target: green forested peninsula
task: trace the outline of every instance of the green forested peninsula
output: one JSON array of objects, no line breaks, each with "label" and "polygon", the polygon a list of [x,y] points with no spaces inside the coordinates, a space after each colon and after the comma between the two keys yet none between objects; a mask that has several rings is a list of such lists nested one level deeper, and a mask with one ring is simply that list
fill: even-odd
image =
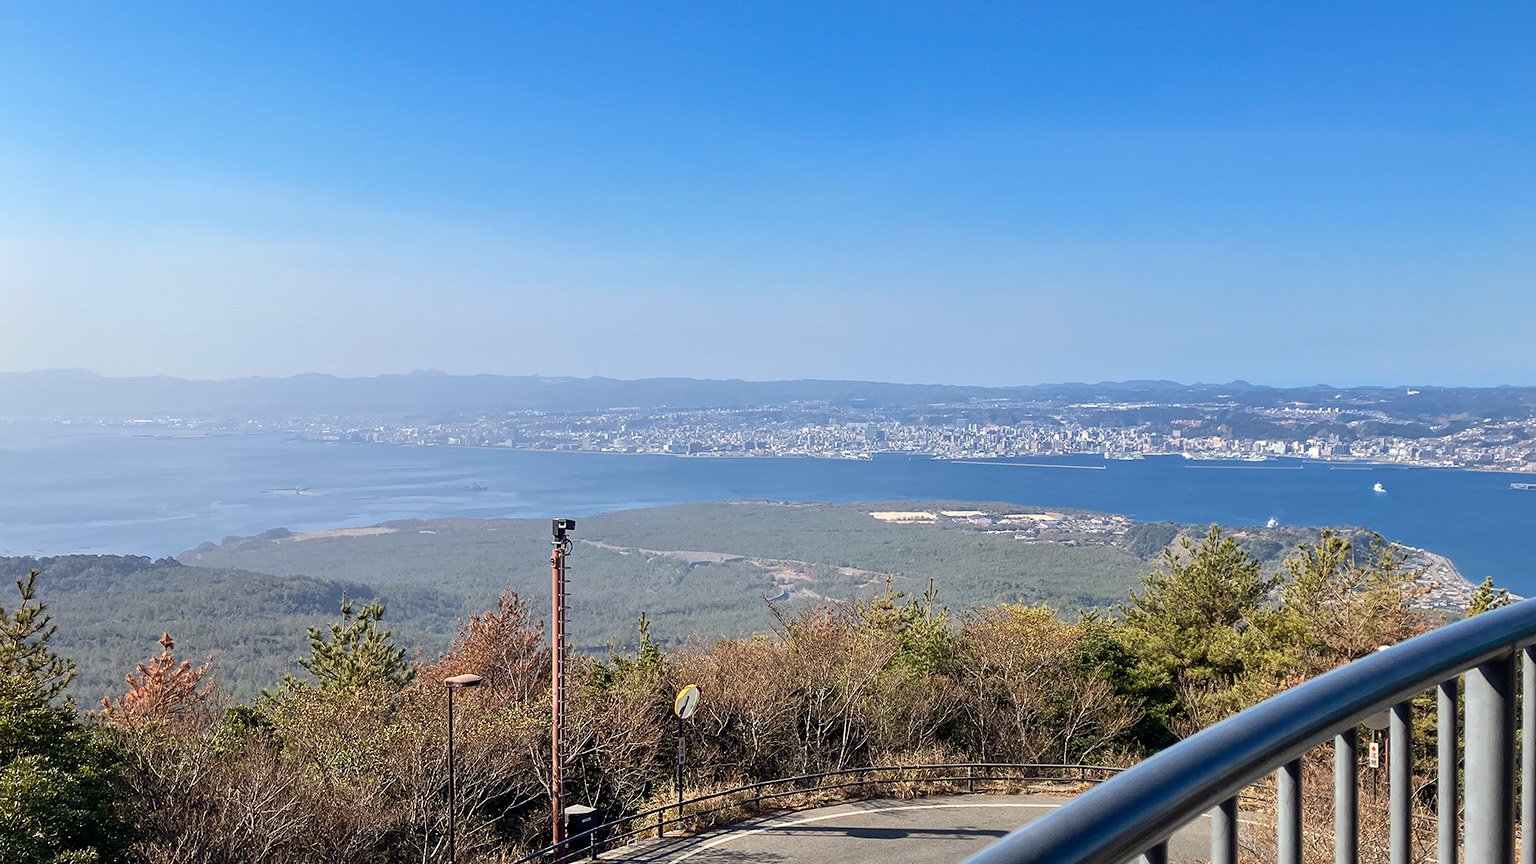
[{"label": "green forested peninsula", "polygon": [[408,645],[438,645],[464,614],[462,600],[424,587],[396,586],[385,592],[361,583],[218,568],[188,568],[171,559],[152,560],[144,557],[75,555],[49,558],[0,558],[0,587],[39,570],[38,592],[61,627],[53,645],[74,661],[77,671],[71,692],[90,703],[121,689],[124,676],[166,631],[173,634],[187,656],[213,660],[225,688],[236,698],[249,698],[280,680],[303,644],[306,628],[332,618],[343,597],[380,598],[412,610],[411,620],[397,628],[401,639]]},{"label": "green forested peninsula", "polygon": [[[571,640],[579,649],[601,653],[606,645],[634,646],[634,617],[646,613],[652,637],[663,645],[765,632],[775,625],[769,603],[791,612],[818,602],[870,598],[890,588],[920,595],[931,583],[956,610],[1006,603],[1046,603],[1067,615],[1112,605],[1125,597],[1180,532],[1199,533],[1170,523],[1141,523],[1110,515],[972,502],[902,501],[839,505],[726,502],[623,511],[580,520],[570,564]],[[170,631],[184,656],[213,660],[225,690],[246,700],[290,671],[309,627],[332,615],[343,597],[383,600],[396,638],[411,651],[443,651],[466,616],[494,604],[504,589],[513,589],[542,617],[549,598],[549,521],[444,519],[298,534],[284,529],[202,545],[174,560],[108,556],[0,559],[0,577],[13,578],[40,569],[39,592],[63,626],[59,644],[78,664],[77,692],[92,702],[118,688],[128,664]],[[1289,527],[1236,530],[1236,540],[1269,570],[1316,531]]]}]

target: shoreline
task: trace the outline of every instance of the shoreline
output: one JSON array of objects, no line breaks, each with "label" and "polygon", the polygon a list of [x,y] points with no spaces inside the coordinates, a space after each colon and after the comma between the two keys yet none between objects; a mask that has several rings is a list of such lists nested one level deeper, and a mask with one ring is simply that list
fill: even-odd
[{"label": "shoreline", "polygon": [[[113,438],[121,444],[66,446],[63,438],[32,455],[35,435],[18,442],[14,491],[30,483],[42,492],[23,507],[23,495],[11,495],[15,525],[3,544],[15,554],[136,554],[158,557],[228,535],[247,535],[278,525],[298,531],[364,525],[400,518],[536,516],[558,510],[577,517],[620,509],[739,498],[831,501],[927,498],[1000,501],[1129,514],[1145,521],[1263,525],[1269,517],[1284,525],[1364,525],[1407,543],[1444,552],[1479,581],[1486,574],[1532,594],[1521,548],[1536,495],[1517,494],[1486,471],[1410,472],[1410,466],[1290,457],[1263,462],[1186,460],[1167,455],[1120,463],[1088,455],[953,460],[913,451],[878,453],[862,466],[832,464],[850,460],[810,455],[699,455],[483,446],[472,443],[362,447],[365,441],[324,440],[277,430],[172,441]],[[129,500],[85,494],[106,478],[139,476],[145,456],[165,465],[222,466],[184,475],[189,479]],[[538,457],[539,453],[676,457],[723,461],[623,460]],[[1038,470],[973,472],[950,465],[979,465]],[[1372,496],[1368,490],[1377,479],[1396,497]],[[312,495],[260,493],[313,486]],[[1467,504],[1449,510],[1442,488]],[[86,506],[80,519],[59,507]],[[346,447],[304,447],[308,443],[350,444]],[[468,452],[489,449],[508,451],[500,456]],[[1491,525],[1498,535],[1481,541]]]},{"label": "shoreline", "polygon": [[[823,454],[779,453],[750,454],[713,452],[688,454],[645,451],[590,450],[500,446],[494,445],[383,442],[355,442],[306,439],[310,442],[354,446],[386,446],[406,448],[442,448],[531,453],[549,453],[622,456],[650,456],[683,459],[712,459],[750,461],[781,459],[806,459],[843,462],[867,462],[882,458],[908,457],[913,460],[942,461],[957,464],[988,464],[1048,468],[1088,468],[1103,470],[1110,466],[1032,464],[998,461],[1022,458],[1035,459],[1092,459],[1105,458],[1102,453],[1023,454],[1013,456],[945,456],[940,454],[903,451],[874,451],[858,456],[839,456]],[[1463,471],[1477,473],[1536,477],[1536,472],[1510,468],[1464,466],[1296,456],[1272,456],[1258,462],[1240,456],[1222,457],[1187,457],[1182,453],[1147,453],[1137,460],[1106,459],[1115,462],[1181,458],[1196,463],[1249,463],[1254,470],[1266,470],[1262,463],[1285,462],[1302,463],[1297,466],[1268,466],[1268,470],[1301,470],[1302,465],[1328,466],[1334,470],[1368,471],[1377,469]],[[1244,465],[1206,465],[1192,464],[1191,468],[1240,468]]]},{"label": "shoreline", "polygon": [[[1241,454],[1223,455],[1194,454],[1184,451],[1136,453],[1131,460],[1112,459],[1103,452],[1067,453],[1026,453],[982,456],[897,450],[878,450],[851,452],[847,455],[820,453],[715,451],[694,453],[555,448],[485,444],[455,444],[431,442],[353,441],[325,437],[302,429],[282,428],[258,431],[224,432],[203,431],[199,433],[168,437],[195,439],[236,435],[287,435],[308,443],[359,446],[369,445],[408,448],[440,448],[537,453],[567,453],[621,456],[660,456],[682,459],[766,460],[775,459],[806,459],[845,462],[866,462],[882,458],[906,457],[978,464],[1005,464],[995,460],[1031,459],[1050,460],[1079,458],[1112,461],[1139,461],[1143,459],[1184,458],[1194,463],[1252,463],[1256,468],[1263,463],[1290,463],[1324,465],[1340,470],[1414,469],[1456,471],[1536,478],[1536,471],[1515,467],[1408,462],[1387,462],[1364,458],[1273,455],[1255,461]],[[93,425],[121,431],[138,430],[156,426],[178,430],[182,427],[157,421],[131,423],[117,421]],[[114,433],[88,432],[71,432],[57,437],[80,437],[109,435]],[[22,421],[45,426],[76,425],[57,421]],[[1040,465],[1035,467],[1062,467],[1055,465]],[[1195,465],[1190,467],[1229,467]]]}]

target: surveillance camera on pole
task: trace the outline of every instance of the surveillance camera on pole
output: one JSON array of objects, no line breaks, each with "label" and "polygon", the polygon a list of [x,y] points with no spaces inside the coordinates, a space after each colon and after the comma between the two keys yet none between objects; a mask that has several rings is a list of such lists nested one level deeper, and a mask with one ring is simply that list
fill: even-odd
[{"label": "surveillance camera on pole", "polygon": [[551,786],[552,808],[552,844],[557,846],[565,841],[563,764],[564,758],[563,720],[566,691],[565,670],[567,651],[565,632],[566,614],[566,556],[573,545],[568,535],[576,529],[576,520],[567,518],[552,519],[553,550],[550,561],[552,570],[551,661],[552,685],[552,762]]}]

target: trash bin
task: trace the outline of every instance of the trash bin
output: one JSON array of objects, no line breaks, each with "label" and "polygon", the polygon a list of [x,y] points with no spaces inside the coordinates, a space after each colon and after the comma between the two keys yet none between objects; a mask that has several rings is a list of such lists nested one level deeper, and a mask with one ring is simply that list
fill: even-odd
[{"label": "trash bin", "polygon": [[587,833],[598,824],[597,812],[594,808],[582,805],[571,805],[564,809],[568,852],[590,849],[596,837]]}]

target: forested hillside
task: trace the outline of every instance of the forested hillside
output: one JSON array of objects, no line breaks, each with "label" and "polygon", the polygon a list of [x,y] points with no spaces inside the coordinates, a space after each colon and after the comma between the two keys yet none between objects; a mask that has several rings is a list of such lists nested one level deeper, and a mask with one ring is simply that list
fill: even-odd
[{"label": "forested hillside", "polygon": [[[817,603],[879,596],[889,588],[920,595],[931,583],[954,610],[1006,603],[1047,603],[1071,617],[1088,608],[1106,608],[1123,599],[1182,529],[1169,523],[1140,523],[1101,514],[1053,512],[1021,516],[1017,505],[895,502],[842,505],[727,502],[618,512],[580,521],[570,562],[571,640],[579,650],[601,653],[605,645],[634,645],[636,616],[646,614],[653,638],[666,645],[770,631],[776,622],[770,604],[790,613]],[[76,697],[89,704],[121,685],[123,675],[169,631],[182,656],[212,660],[227,692],[242,700],[277,682],[303,648],[306,629],[334,615],[344,595],[363,602],[379,597],[388,609],[385,624],[408,650],[432,655],[446,647],[463,617],[494,604],[504,589],[516,590],[542,618],[549,596],[547,520],[448,520],[392,522],[380,527],[296,534],[280,529],[202,546],[177,560],[105,556],[0,559],[0,576],[8,581],[39,568],[39,591],[61,625],[60,646],[78,663]],[[1269,569],[1315,531],[1295,528],[1248,528],[1233,536]]]},{"label": "forested hillside", "polygon": [[[1069,542],[1019,542],[1011,532],[978,532],[964,519],[932,524],[890,524],[871,517],[870,512],[900,507],[951,507],[943,504],[791,505],[762,502],[726,502],[616,512],[580,521],[570,565],[572,640],[591,648],[633,640],[635,615],[646,612],[657,639],[673,643],[692,636],[715,637],[762,631],[772,624],[764,597],[790,602],[870,596],[883,590],[888,579],[898,589],[920,592],[932,581],[957,608],[1001,602],[1046,602],[1070,612],[1109,604],[1122,597],[1176,532],[1175,526],[1149,526],[1155,541],[1137,549],[1130,536],[1073,539]],[[382,590],[390,586],[428,586],[465,598],[466,609],[486,605],[508,586],[535,603],[548,602],[549,521],[448,519],[385,523],[378,532],[277,533],[204,545],[179,557],[182,563],[367,583]],[[415,611],[396,603],[390,613],[397,622],[414,621]]]},{"label": "forested hillside", "polygon": [[[573,640],[588,647],[631,639],[635,615],[645,611],[659,640],[740,634],[764,629],[771,622],[762,599],[776,597],[792,602],[874,595],[890,581],[895,588],[919,593],[932,581],[956,609],[1005,602],[1047,603],[1067,612],[1106,606],[1121,599],[1182,530],[1198,532],[1201,527],[1139,522],[1103,514],[1034,510],[1009,504],[906,501],[834,504],[747,501],[721,502],[619,511],[580,521],[570,565]],[[359,582],[374,586],[428,586],[464,598],[469,609],[486,605],[506,586],[534,602],[548,601],[548,520],[439,519],[390,522],[373,528],[294,534],[280,530],[201,546],[178,557],[185,564]],[[1315,536],[1315,529],[1250,527],[1237,531],[1238,540],[1266,566],[1273,567],[1300,542]],[[891,522],[871,514],[930,513],[931,521]],[[414,611],[399,608],[397,621],[413,620]],[[1040,517],[1040,522],[1007,515],[1022,511]],[[1002,514],[997,518],[946,514]]]},{"label": "forested hillside", "polygon": [[[300,864],[313,861],[445,861],[445,678],[468,672],[484,678],[459,698],[456,729],[459,860],[504,862],[546,842],[549,820],[550,653],[537,608],[509,592],[462,622],[447,649],[415,656],[388,632],[379,603],[340,603],[340,584],[127,559],[40,560],[56,581],[57,634],[27,575],[0,605],[0,775],[15,781],[0,785],[0,858],[25,862]],[[672,698],[687,683],[705,694],[691,725],[688,794],[797,774],[871,765],[972,761],[1119,764],[1128,763],[1299,681],[1417,634],[1437,620],[1416,602],[1425,590],[1397,547],[1320,532],[1277,568],[1267,568],[1232,536],[1213,528],[1166,551],[1109,616],[1060,617],[1048,606],[1007,603],[953,611],[940,593],[914,596],[887,587],[854,601],[817,600],[778,612],[768,633],[664,647],[643,639],[635,649],[572,659],[565,726],[567,797],[611,818],[671,800],[675,746]],[[99,615],[128,593],[144,593],[151,605],[176,603],[175,592],[155,594],[154,582],[185,589],[190,579],[206,582],[208,619],[237,633],[278,611],[305,618],[335,600],[340,613],[305,637],[292,672],[260,698],[230,701],[198,654],[170,641],[132,655],[143,662],[105,706],[86,717],[58,696],[71,692],[71,653],[107,632],[80,623],[82,594],[96,592]],[[1475,614],[1511,601],[1487,584],[1464,611]],[[1385,821],[1363,822],[1362,838],[1381,846]],[[1416,760],[1415,787],[1427,788],[1435,768]],[[1331,752],[1307,756],[1316,775],[1331,770]],[[161,619],[125,614],[129,629]],[[889,518],[912,519],[914,511],[875,511]],[[1104,522],[1059,520],[1086,529]],[[945,532],[935,524],[899,527]]]},{"label": "forested hillside", "polygon": [[156,560],[131,556],[63,556],[52,558],[0,558],[0,587],[39,570],[38,592],[61,629],[53,644],[76,663],[77,674],[71,693],[87,706],[120,689],[135,660],[150,655],[162,633],[172,632],[181,655],[199,660],[212,659],[223,687],[236,699],[248,699],[279,681],[305,646],[306,629],[334,617],[344,595],[362,599],[377,597],[413,609],[412,619],[394,627],[404,645],[437,645],[463,614],[461,601],[431,589],[396,586],[381,591],[364,584],[299,576],[280,576],[232,569],[184,567],[172,559]]}]

